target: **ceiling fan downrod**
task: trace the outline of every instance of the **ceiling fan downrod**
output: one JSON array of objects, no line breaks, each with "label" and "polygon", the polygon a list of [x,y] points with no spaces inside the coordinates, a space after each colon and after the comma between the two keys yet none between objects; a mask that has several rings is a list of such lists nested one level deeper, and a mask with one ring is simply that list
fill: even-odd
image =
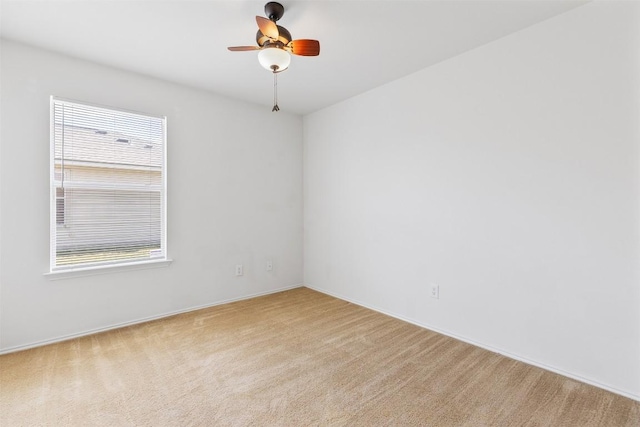
[{"label": "ceiling fan downrod", "polygon": [[277,2],[268,2],[265,6],[264,11],[265,9],[265,14],[270,21],[276,22],[283,16],[284,12],[284,6]]}]

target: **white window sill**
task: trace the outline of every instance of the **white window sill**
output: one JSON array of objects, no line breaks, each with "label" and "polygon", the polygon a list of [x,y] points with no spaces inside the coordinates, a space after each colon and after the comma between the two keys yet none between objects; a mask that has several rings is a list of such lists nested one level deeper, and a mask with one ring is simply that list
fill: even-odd
[{"label": "white window sill", "polygon": [[63,270],[49,272],[44,274],[49,280],[55,280],[87,276],[91,276],[105,274],[127,271],[148,269],[166,267],[172,263],[172,259],[163,259],[159,260],[155,260],[135,262],[125,264],[107,265],[89,267],[85,267]]}]

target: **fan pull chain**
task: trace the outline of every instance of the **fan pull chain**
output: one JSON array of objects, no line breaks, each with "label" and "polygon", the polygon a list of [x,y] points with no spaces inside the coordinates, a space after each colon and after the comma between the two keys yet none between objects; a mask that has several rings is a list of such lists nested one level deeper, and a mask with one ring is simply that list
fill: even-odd
[{"label": "fan pull chain", "polygon": [[274,105],[272,109],[272,112],[276,112],[280,110],[279,105],[278,107],[277,92],[277,74],[275,70],[274,70],[273,74],[274,78]]}]

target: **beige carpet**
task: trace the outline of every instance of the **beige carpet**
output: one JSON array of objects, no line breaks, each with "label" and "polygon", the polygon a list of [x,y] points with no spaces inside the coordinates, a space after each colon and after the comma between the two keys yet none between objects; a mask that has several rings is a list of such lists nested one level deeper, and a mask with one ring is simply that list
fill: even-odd
[{"label": "beige carpet", "polygon": [[216,307],[0,357],[0,426],[25,426],[351,426],[640,426],[640,403],[510,359],[305,288]]}]

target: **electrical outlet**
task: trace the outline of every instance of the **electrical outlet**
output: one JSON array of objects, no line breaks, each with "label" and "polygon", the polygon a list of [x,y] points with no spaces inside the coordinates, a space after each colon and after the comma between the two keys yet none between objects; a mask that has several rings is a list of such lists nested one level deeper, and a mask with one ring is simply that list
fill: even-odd
[{"label": "electrical outlet", "polygon": [[431,284],[431,290],[430,295],[432,298],[439,299],[439,285],[435,284]]},{"label": "electrical outlet", "polygon": [[273,269],[273,262],[270,260],[269,259],[266,263],[266,271],[272,271]]},{"label": "electrical outlet", "polygon": [[239,264],[240,265],[236,265],[235,270],[235,275],[238,276],[242,276],[243,274],[243,265]]}]

